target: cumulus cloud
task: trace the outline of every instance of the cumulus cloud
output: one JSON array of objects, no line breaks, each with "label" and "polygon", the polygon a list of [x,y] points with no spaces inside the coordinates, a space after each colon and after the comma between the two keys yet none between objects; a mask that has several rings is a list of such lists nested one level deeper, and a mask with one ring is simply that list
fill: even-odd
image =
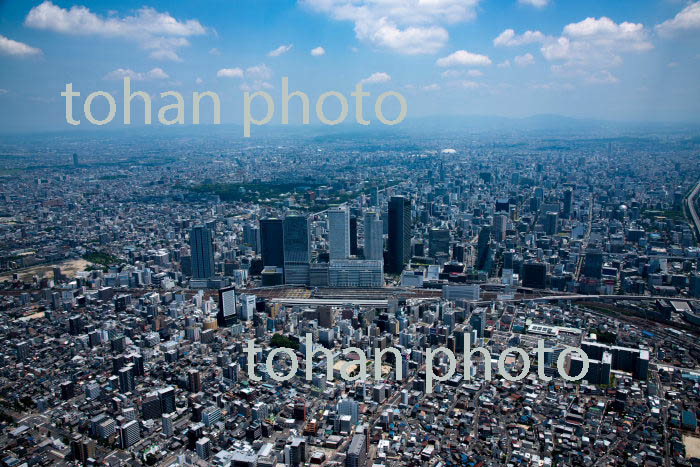
[{"label": "cumulus cloud", "polygon": [[10,39],[0,34],[0,54],[21,57],[41,55],[43,53],[40,49],[33,47],[21,42]]},{"label": "cumulus cloud", "polygon": [[169,78],[169,75],[162,69],[156,67],[147,72],[136,72],[130,69],[119,68],[103,76],[105,80],[121,80],[127,77],[134,81],[141,81],[165,79]]},{"label": "cumulus cloud", "polygon": [[458,51],[437,60],[436,64],[441,67],[468,66],[486,66],[492,63],[491,59],[487,56],[466,51],[467,50],[458,50]]},{"label": "cumulus cloud", "polygon": [[310,51],[310,54],[313,56],[321,56],[325,55],[326,52],[324,48],[320,46],[318,46]]},{"label": "cumulus cloud", "polygon": [[271,78],[273,73],[271,69],[264,64],[253,66],[246,69],[245,74],[246,78],[265,80]]},{"label": "cumulus cloud", "polygon": [[542,8],[546,7],[549,3],[549,0],[518,0],[518,3],[524,5],[532,6],[536,8]]},{"label": "cumulus cloud", "polygon": [[586,77],[587,81],[593,84],[611,84],[618,83],[619,79],[607,70],[602,70],[598,72],[593,73]]},{"label": "cumulus cloud", "polygon": [[217,77],[232,78],[244,78],[244,71],[240,68],[224,68],[217,71]]},{"label": "cumulus cloud", "polygon": [[494,46],[507,46],[509,47],[525,45],[533,43],[540,43],[545,41],[546,37],[542,32],[529,30],[518,36],[513,29],[506,29],[497,37],[493,41]]},{"label": "cumulus cloud", "polygon": [[565,67],[574,68],[592,68],[603,69],[621,64],[623,60],[621,54],[628,52],[643,52],[654,48],[649,39],[649,35],[643,24],[626,22],[618,24],[606,17],[596,18],[589,17],[582,21],[565,26],[560,37],[548,39],[542,46],[541,51],[545,59],[549,61],[563,62]]},{"label": "cumulus cloud", "polygon": [[661,36],[668,37],[684,32],[692,30],[700,30],[700,2],[694,2],[686,7],[673,18],[666,21],[656,26],[656,30]]},{"label": "cumulus cloud", "polygon": [[268,90],[274,88],[270,83],[258,80],[259,81],[247,82],[242,83],[239,87],[241,91],[249,92],[256,91],[264,90],[264,89]]},{"label": "cumulus cloud", "polygon": [[271,69],[264,64],[249,67],[245,70],[239,67],[231,68],[226,68],[220,69],[217,73],[217,77],[230,78],[245,78],[253,80],[266,80],[272,77],[273,73]]},{"label": "cumulus cloud", "polygon": [[374,84],[387,82],[391,80],[391,76],[384,72],[375,72],[368,77],[363,79],[358,83],[363,84]]},{"label": "cumulus cloud", "polygon": [[272,57],[276,57],[284,54],[288,52],[293,48],[293,44],[290,44],[286,45],[281,45],[268,53],[268,56]]},{"label": "cumulus cloud", "polygon": [[238,67],[220,69],[217,73],[217,77],[222,78],[233,78],[242,79],[243,81],[239,86],[242,91],[251,92],[266,89],[272,89],[273,87],[267,80],[271,78],[273,74],[272,70],[265,64],[259,64],[261,65],[252,66],[245,69]]},{"label": "cumulus cloud", "polygon": [[302,0],[303,4],[314,10],[328,15],[335,20],[353,22],[356,36],[359,40],[403,54],[428,54],[435,53],[445,45],[450,35],[444,26],[470,20],[476,16],[475,10],[480,0],[444,0],[436,1],[410,0],[403,2],[392,0]]},{"label": "cumulus cloud", "polygon": [[534,64],[535,60],[533,55],[530,53],[526,53],[526,54],[518,56],[517,55],[514,59],[515,64],[522,67],[528,66]]},{"label": "cumulus cloud", "polygon": [[25,25],[32,28],[51,31],[63,34],[115,38],[138,42],[142,48],[149,51],[151,58],[177,61],[181,60],[177,52],[179,48],[189,45],[188,37],[206,34],[206,30],[199,21],[193,19],[181,21],[166,13],[161,12],[149,7],[143,7],[130,16],[114,16],[102,17],[92,12],[85,6],[74,6],[69,9],[64,9],[47,0],[30,10],[25,20]]}]

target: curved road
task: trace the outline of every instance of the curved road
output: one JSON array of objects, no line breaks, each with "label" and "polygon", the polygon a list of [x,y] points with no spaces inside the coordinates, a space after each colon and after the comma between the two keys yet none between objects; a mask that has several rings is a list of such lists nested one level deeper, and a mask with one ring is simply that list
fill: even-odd
[{"label": "curved road", "polygon": [[693,189],[686,199],[688,210],[691,216],[691,220],[694,225],[695,233],[697,242],[700,244],[700,217],[699,217],[695,207],[696,203],[696,199],[700,190],[700,181],[698,181]]}]

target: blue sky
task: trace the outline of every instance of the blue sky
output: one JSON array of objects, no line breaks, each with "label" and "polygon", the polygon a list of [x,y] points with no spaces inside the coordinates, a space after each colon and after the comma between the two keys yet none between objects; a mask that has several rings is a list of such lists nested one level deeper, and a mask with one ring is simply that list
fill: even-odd
[{"label": "blue sky", "polygon": [[5,131],[67,129],[61,92],[69,81],[84,95],[100,89],[111,93],[120,101],[122,76],[132,77],[132,88],[153,94],[173,89],[187,96],[193,91],[213,90],[221,96],[223,122],[241,122],[243,90],[266,90],[278,99],[282,76],[289,76],[291,90],[304,90],[312,99],[329,90],[337,90],[348,96],[360,80],[373,96],[392,89],[407,97],[410,117],[462,114],[520,116],[548,113],[601,119],[647,121],[700,121],[700,3],[677,0],[408,0],[327,0],[275,1],[219,0],[206,2],[124,1],[54,1],[0,1],[0,124]]}]

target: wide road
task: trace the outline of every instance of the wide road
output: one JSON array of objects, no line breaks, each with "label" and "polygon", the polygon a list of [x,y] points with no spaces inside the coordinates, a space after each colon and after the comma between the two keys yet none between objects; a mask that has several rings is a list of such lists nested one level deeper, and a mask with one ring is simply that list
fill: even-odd
[{"label": "wide road", "polygon": [[696,241],[700,244],[700,218],[698,215],[696,208],[696,203],[697,197],[700,192],[700,181],[698,181],[693,189],[686,199],[685,201],[689,211],[694,228],[696,237]]}]

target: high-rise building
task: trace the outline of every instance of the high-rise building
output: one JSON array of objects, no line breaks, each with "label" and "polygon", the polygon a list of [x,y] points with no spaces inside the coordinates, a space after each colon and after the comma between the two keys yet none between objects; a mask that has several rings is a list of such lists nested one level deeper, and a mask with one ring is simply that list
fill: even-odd
[{"label": "high-rise building", "polygon": [[469,323],[473,330],[475,330],[477,334],[477,338],[483,338],[485,333],[486,317],[486,308],[480,307],[475,309],[469,319]]},{"label": "high-rise building", "polygon": [[303,285],[309,285],[309,265],[311,258],[311,242],[309,220],[308,216],[294,215],[290,215],[285,218],[283,224],[284,252],[284,275],[286,284]]},{"label": "high-rise building", "polygon": [[563,209],[562,214],[564,218],[569,219],[572,217],[573,211],[573,190],[574,189],[570,188],[564,191],[564,196]]},{"label": "high-rise building", "polygon": [[506,237],[506,232],[508,216],[502,214],[494,215],[493,222],[493,231],[494,237],[497,242],[503,242]]},{"label": "high-rise building", "polygon": [[483,226],[480,231],[478,236],[477,251],[477,255],[475,267],[481,271],[489,269],[490,248],[491,236],[491,226]]},{"label": "high-rise building", "polygon": [[544,220],[544,229],[546,234],[552,236],[550,235],[555,235],[558,231],[558,212],[551,212],[546,213]]},{"label": "high-rise building", "polygon": [[242,320],[247,321],[252,320],[256,309],[256,296],[252,294],[241,294],[240,299],[240,305],[239,316]]},{"label": "high-rise building", "polygon": [[429,234],[429,248],[430,256],[434,258],[440,255],[449,255],[450,239],[450,234],[449,230],[445,229],[430,229]]},{"label": "high-rise building", "polygon": [[160,400],[157,393],[153,393],[145,396],[142,402],[141,411],[142,415],[142,419],[147,420],[159,418],[162,414]]},{"label": "high-rise building", "polygon": [[263,266],[275,266],[280,268],[284,268],[284,247],[283,220],[274,218],[272,219],[264,219],[260,221],[261,257],[262,255]]},{"label": "high-rise building", "polygon": [[204,437],[196,441],[195,445],[195,449],[197,454],[200,459],[205,460],[209,459],[211,455],[211,442],[208,437]]},{"label": "high-rise building", "polygon": [[197,393],[202,391],[202,385],[201,374],[199,370],[193,369],[188,370],[188,389],[190,392]]},{"label": "high-rise building", "polygon": [[547,264],[543,263],[531,262],[522,265],[522,285],[523,287],[539,289],[546,289]]},{"label": "high-rise building", "polygon": [[128,365],[118,370],[119,384],[119,388],[121,393],[125,393],[133,391],[135,387],[134,373],[133,366]]},{"label": "high-rise building", "polygon": [[365,260],[383,260],[383,224],[381,218],[377,212],[372,211],[365,213],[364,220],[364,245],[363,250]]},{"label": "high-rise building", "polygon": [[351,216],[349,225],[350,243],[350,256],[358,256],[358,234],[357,229],[358,225],[357,216]]},{"label": "high-rise building", "polygon": [[585,277],[599,279],[602,277],[603,260],[603,254],[601,250],[597,249],[592,249],[587,251],[585,255],[583,274]]},{"label": "high-rise building", "polygon": [[161,406],[161,413],[166,414],[170,413],[175,412],[176,408],[175,388],[171,386],[158,390],[158,394]]},{"label": "high-rise building", "polygon": [[331,208],[327,212],[328,217],[329,239],[329,257],[331,261],[336,259],[341,260],[346,259],[350,257],[350,219],[348,210],[344,207]]},{"label": "high-rise building", "polygon": [[214,276],[214,257],[212,237],[212,233],[210,229],[202,225],[198,225],[193,228],[190,233],[191,263],[191,270],[193,279],[207,279]]},{"label": "high-rise building", "polygon": [[125,449],[131,446],[137,442],[140,438],[140,433],[139,422],[135,420],[131,420],[120,426],[119,431],[119,444],[121,449]]},{"label": "high-rise building", "polygon": [[403,270],[405,265],[410,261],[411,253],[411,204],[410,200],[402,196],[393,196],[389,202],[388,215],[388,253],[389,271],[395,274],[400,274]]},{"label": "high-rise building", "polygon": [[217,316],[217,323],[219,327],[226,327],[230,326],[234,323],[236,315],[236,295],[234,287],[229,287],[218,290],[219,301]]},{"label": "high-rise building", "polygon": [[700,274],[696,273],[689,276],[689,291],[690,295],[694,298],[700,298]]},{"label": "high-rise building", "polygon": [[172,414],[164,414],[161,419],[162,421],[162,431],[164,435],[168,436],[172,436],[174,433],[174,422],[175,416]]},{"label": "high-rise building", "polygon": [[243,227],[243,240],[244,244],[250,245],[256,253],[260,251],[260,229],[250,224],[245,224]]},{"label": "high-rise building", "polygon": [[74,168],[79,166],[79,157],[77,153],[73,153],[72,158]]},{"label": "high-rise building", "polygon": [[365,435],[359,433],[354,435],[348,449],[345,464],[346,467],[365,467],[367,464],[367,444]]},{"label": "high-rise building", "polygon": [[352,425],[358,424],[359,416],[359,403],[355,400],[346,398],[338,402],[337,407],[337,411],[339,416],[350,416]]}]

